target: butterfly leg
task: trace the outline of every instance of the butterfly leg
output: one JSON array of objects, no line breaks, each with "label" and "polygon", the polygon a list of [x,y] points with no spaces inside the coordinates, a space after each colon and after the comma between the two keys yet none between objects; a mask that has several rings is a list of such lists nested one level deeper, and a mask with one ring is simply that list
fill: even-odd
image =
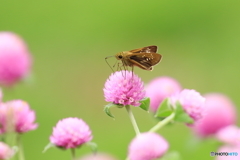
[{"label": "butterfly leg", "polygon": [[124,76],[122,67],[124,67],[123,63],[120,63],[120,61],[117,65],[117,71],[121,71],[123,78]]},{"label": "butterfly leg", "polygon": [[122,69],[123,64],[120,62],[118,62],[117,65],[117,71],[121,71]]},{"label": "butterfly leg", "polygon": [[125,78],[126,76],[127,73],[126,72],[130,69],[128,67],[129,65],[125,62],[127,61],[122,61],[124,70],[125,71]]},{"label": "butterfly leg", "polygon": [[128,69],[129,68],[125,65],[123,65],[125,74],[125,79],[126,77],[126,73]]},{"label": "butterfly leg", "polygon": [[[114,63],[113,67],[114,69],[117,64],[117,68],[116,71],[118,71],[119,63],[116,59],[115,65]],[[113,70],[112,68],[113,72],[116,72]]]}]

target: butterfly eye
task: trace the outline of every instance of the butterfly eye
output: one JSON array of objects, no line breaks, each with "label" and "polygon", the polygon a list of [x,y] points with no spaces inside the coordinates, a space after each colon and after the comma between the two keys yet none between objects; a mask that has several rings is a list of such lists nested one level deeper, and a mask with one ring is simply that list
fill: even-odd
[{"label": "butterfly eye", "polygon": [[119,55],[118,58],[121,59],[122,57],[123,56]]}]

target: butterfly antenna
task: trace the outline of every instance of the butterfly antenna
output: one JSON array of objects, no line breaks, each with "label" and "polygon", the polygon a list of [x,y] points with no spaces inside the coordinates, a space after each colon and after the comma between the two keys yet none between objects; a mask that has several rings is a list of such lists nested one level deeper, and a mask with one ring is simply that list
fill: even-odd
[{"label": "butterfly antenna", "polygon": [[108,58],[113,57],[115,56],[107,56],[109,57],[105,57],[105,60],[106,62],[113,72],[114,72],[113,68],[111,67],[107,60]]}]

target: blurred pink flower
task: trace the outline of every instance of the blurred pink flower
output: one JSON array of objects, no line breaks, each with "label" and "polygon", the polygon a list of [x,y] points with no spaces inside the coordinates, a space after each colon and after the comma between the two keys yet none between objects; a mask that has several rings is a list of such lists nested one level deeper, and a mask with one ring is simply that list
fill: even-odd
[{"label": "blurred pink flower", "polygon": [[91,131],[88,125],[81,119],[75,118],[73,118],[69,117],[71,118],[66,118],[59,121],[55,127],[53,128],[53,132],[50,138],[51,143],[59,147],[65,148],[66,149],[71,148],[75,148],[87,142],[91,141],[92,137]]},{"label": "blurred pink flower", "polygon": [[202,119],[204,115],[205,102],[205,98],[200,95],[200,93],[199,93],[194,90],[185,89],[180,92],[181,93],[174,94],[174,95],[170,97],[170,102],[174,105],[178,102],[180,103],[187,114],[196,122]]},{"label": "blurred pink flower", "polygon": [[92,154],[86,155],[82,157],[81,157],[78,159],[76,160],[119,160],[117,159],[111,155],[103,153],[98,153],[96,154]]},{"label": "blurred pink flower", "polygon": [[222,142],[227,144],[234,145],[238,145],[240,148],[240,128],[236,127],[238,126],[232,125],[228,125],[230,126],[227,126],[219,130],[216,135],[217,139]]},{"label": "blurred pink flower", "polygon": [[205,114],[206,114],[200,123],[199,123],[193,128],[196,133],[201,136],[208,136],[216,133],[221,129],[229,125],[231,125],[235,123],[236,119],[236,110],[234,105],[230,99],[226,96],[222,94],[218,93],[212,93],[204,96],[206,98],[205,109]]},{"label": "blurred pink flower", "polygon": [[168,143],[164,138],[157,134],[152,132],[147,132],[139,135],[132,140],[129,146],[128,153],[128,158],[131,160],[151,160],[162,157],[167,151],[169,147]]},{"label": "blurred pink flower", "polygon": [[224,156],[217,156],[215,160],[239,160],[240,152],[240,147],[236,146],[230,146],[227,145],[220,147],[218,151],[218,153],[221,152],[226,152],[234,154],[230,156],[231,155],[226,156],[222,155]]},{"label": "blurred pink flower", "polygon": [[146,87],[146,97],[149,97],[150,99],[150,109],[154,112],[156,112],[160,104],[164,99],[169,97],[170,96],[175,93],[177,93],[181,91],[181,86],[178,81],[170,77],[160,77],[153,79]]},{"label": "blurred pink flower", "polygon": [[13,156],[14,152],[8,145],[2,142],[0,142],[0,160],[5,160],[9,159]]},{"label": "blurred pink flower", "polygon": [[35,116],[35,112],[32,110],[30,108],[27,102],[20,100],[13,100],[5,103],[2,103],[0,106],[0,126],[2,126],[0,129],[0,133],[6,133],[4,132],[14,131],[18,133],[23,133],[32,130],[36,129],[38,125],[34,123],[36,117]]},{"label": "blurred pink flower", "polygon": [[105,84],[104,93],[105,99],[107,102],[111,102],[115,104],[129,105],[138,106],[140,105],[139,101],[143,99],[145,95],[144,87],[143,83],[139,77],[133,73],[129,71],[120,71],[113,73],[106,82]]},{"label": "blurred pink flower", "polygon": [[17,82],[22,79],[29,73],[31,65],[32,60],[27,47],[24,41],[17,35],[13,33],[9,32],[0,32],[0,85],[11,86],[15,84]]}]

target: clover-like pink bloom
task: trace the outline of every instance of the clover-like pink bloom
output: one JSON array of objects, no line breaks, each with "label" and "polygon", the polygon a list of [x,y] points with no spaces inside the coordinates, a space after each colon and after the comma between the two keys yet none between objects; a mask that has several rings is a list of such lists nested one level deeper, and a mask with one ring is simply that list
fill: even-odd
[{"label": "clover-like pink bloom", "polygon": [[150,99],[150,109],[154,112],[156,112],[161,102],[166,98],[167,98],[175,93],[177,93],[181,91],[181,86],[178,81],[170,77],[165,77],[159,77],[152,80],[146,87],[146,97],[149,97]]},{"label": "clover-like pink bloom", "polygon": [[128,158],[131,160],[151,160],[162,157],[167,151],[169,147],[169,145],[167,141],[164,138],[157,134],[152,132],[145,132],[147,133],[143,133],[134,138],[131,142],[128,149]]},{"label": "clover-like pink bloom", "polygon": [[143,99],[145,95],[144,86],[143,82],[141,80],[138,76],[133,73],[129,71],[119,71],[110,75],[109,79],[106,81],[104,89],[103,88],[104,92],[105,99],[107,102],[111,102],[115,104],[128,105],[138,106],[140,105],[139,101]]},{"label": "clover-like pink bloom", "polygon": [[240,147],[240,128],[236,127],[238,126],[232,125],[228,125],[230,126],[227,126],[219,130],[216,134],[216,138],[220,141],[227,144],[231,145],[235,145]]},{"label": "clover-like pink bloom", "polygon": [[30,70],[32,61],[31,58],[30,54],[26,45],[22,38],[21,38],[17,35],[11,32],[0,32],[0,85],[8,86],[12,86],[13,85],[20,80],[26,77]]},{"label": "clover-like pink bloom", "polygon": [[218,93],[211,93],[204,96],[206,98],[205,109],[205,114],[206,114],[200,123],[199,123],[193,128],[195,132],[199,135],[203,137],[216,134],[219,130],[229,125],[231,125],[235,124],[237,115],[236,114],[236,110],[235,106],[230,99],[226,96],[222,94]]},{"label": "clover-like pink bloom", "polygon": [[199,94],[201,93],[194,91],[196,90],[184,89],[180,93],[174,94],[176,95],[171,96],[170,100],[172,104],[176,104],[178,102],[180,103],[187,114],[196,122],[203,118],[204,114],[205,115],[204,111],[205,105],[205,99],[204,97]]},{"label": "clover-like pink bloom", "polygon": [[14,154],[13,148],[12,150],[7,144],[6,144],[2,142],[0,142],[0,160],[6,160],[11,158]]},{"label": "clover-like pink bloom", "polygon": [[240,152],[240,147],[238,146],[224,145],[225,146],[221,146],[218,150],[217,152],[219,153],[222,152],[227,152],[229,154],[233,154],[230,156],[231,155],[226,156],[222,155],[224,156],[217,156],[215,160],[239,160]]},{"label": "clover-like pink bloom", "polygon": [[96,153],[98,154],[94,154],[86,155],[76,160],[119,160],[117,159],[113,156],[105,153]]},{"label": "clover-like pink bloom", "polygon": [[3,133],[13,131],[18,133],[22,133],[27,132],[35,129],[39,126],[35,123],[34,122],[36,118],[35,113],[33,110],[31,110],[27,102],[20,100],[13,100],[5,103],[0,104],[0,133]]},{"label": "clover-like pink bloom", "polygon": [[75,148],[79,146],[92,140],[92,133],[89,127],[82,119],[75,118],[69,117],[71,118],[66,118],[59,121],[55,127],[53,128],[53,132],[50,138],[51,143],[59,147],[67,149],[70,148]]}]

